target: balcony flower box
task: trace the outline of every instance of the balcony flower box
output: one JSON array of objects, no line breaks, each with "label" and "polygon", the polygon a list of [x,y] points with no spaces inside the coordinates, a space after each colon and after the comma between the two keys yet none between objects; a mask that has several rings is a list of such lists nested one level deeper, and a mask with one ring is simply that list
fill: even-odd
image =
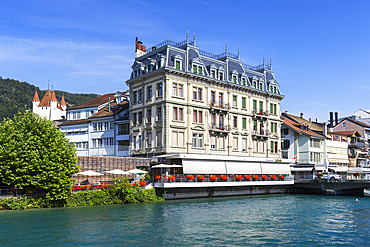
[{"label": "balcony flower box", "polygon": [[271,179],[274,180],[276,179],[276,175],[271,175]]},{"label": "balcony flower box", "polygon": [[160,180],[161,179],[161,175],[157,175],[153,178],[155,178],[155,180]]},{"label": "balcony flower box", "polygon": [[262,175],[262,179],[265,180],[267,180],[268,176],[266,175]]},{"label": "balcony flower box", "polygon": [[235,175],[235,179],[236,181],[240,181],[242,178],[242,176],[240,175]]},{"label": "balcony flower box", "polygon": [[218,179],[218,177],[214,175],[211,175],[210,178],[211,181],[214,182]]},{"label": "balcony flower box", "polygon": [[284,180],[284,175],[279,175],[279,179],[282,180]]},{"label": "balcony flower box", "polygon": [[205,178],[205,176],[203,175],[198,175],[197,178],[198,181],[203,181]]},{"label": "balcony flower box", "polygon": [[168,177],[168,179],[170,182],[174,182],[176,178],[175,176],[171,175]]},{"label": "balcony flower box", "polygon": [[251,181],[251,176],[249,175],[245,175],[244,178],[249,181],[250,179]]},{"label": "balcony flower box", "polygon": [[192,175],[187,175],[186,178],[190,181],[192,181],[194,178],[194,176]]},{"label": "balcony flower box", "polygon": [[254,175],[252,176],[253,180],[258,180],[259,178],[259,176],[258,175]]},{"label": "balcony flower box", "polygon": [[222,181],[226,181],[228,178],[229,177],[225,175],[221,175],[220,177]]}]

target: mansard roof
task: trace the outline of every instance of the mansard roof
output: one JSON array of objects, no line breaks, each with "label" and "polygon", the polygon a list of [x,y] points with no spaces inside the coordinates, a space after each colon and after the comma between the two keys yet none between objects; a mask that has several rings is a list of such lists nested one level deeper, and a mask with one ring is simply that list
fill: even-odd
[{"label": "mansard roof", "polygon": [[[146,49],[145,54],[135,58],[135,62],[133,66],[144,63],[149,59],[153,59],[157,60],[159,55],[166,61],[163,67],[174,68],[174,64],[173,57],[180,56],[187,61],[182,62],[182,71],[192,72],[192,62],[196,62],[205,66],[204,72],[204,76],[208,77],[211,76],[209,69],[214,66],[218,69],[222,68],[226,70],[227,67],[227,72],[224,76],[223,81],[229,82],[233,79],[230,76],[231,71],[235,71],[240,75],[256,78],[263,83],[272,83],[278,87],[275,94],[283,96],[280,91],[279,86],[274,76],[271,64],[266,64],[264,63],[260,65],[254,66],[242,63],[239,56],[226,51],[218,55],[213,54],[202,50],[195,46],[193,41],[186,40],[181,42],[177,42],[170,40],[166,40],[148,49]],[[271,93],[268,87],[264,86],[262,91],[269,93]],[[246,87],[251,87],[252,90],[260,90],[252,87],[252,85],[242,85]],[[132,75],[130,79],[134,79]],[[141,77],[144,74],[140,74]]]}]

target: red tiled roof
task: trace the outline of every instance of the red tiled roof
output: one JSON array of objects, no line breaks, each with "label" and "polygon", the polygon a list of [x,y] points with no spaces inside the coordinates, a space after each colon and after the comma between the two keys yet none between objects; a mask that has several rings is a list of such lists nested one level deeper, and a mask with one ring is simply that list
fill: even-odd
[{"label": "red tiled roof", "polygon": [[55,93],[53,90],[51,96],[51,101],[58,101],[55,95]]},{"label": "red tiled roof", "polygon": [[292,115],[288,114],[284,114],[288,117],[292,119],[297,122],[302,123],[308,124],[310,129],[316,131],[322,132],[323,130],[323,128],[312,122],[297,116]]},{"label": "red tiled roof", "polygon": [[98,97],[94,99],[88,101],[73,107],[72,107],[67,110],[79,109],[83,108],[96,107],[108,102],[110,96],[110,100],[115,100],[114,93],[109,93],[111,94],[106,94]]},{"label": "red tiled roof", "polygon": [[302,129],[296,126],[298,124],[292,120],[288,118],[285,118],[283,123],[289,127],[293,130],[298,133],[300,133],[315,137],[321,138],[325,138],[325,136],[318,134],[310,129],[306,130],[307,129]]},{"label": "red tiled roof", "polygon": [[352,130],[354,131],[340,131],[332,132],[333,134],[337,134],[342,135],[351,136],[355,135],[361,137],[360,133],[356,130]]},{"label": "red tiled roof", "polygon": [[[109,112],[109,105],[106,105],[105,107],[101,109],[96,113],[90,117],[89,118],[89,119],[93,118],[108,117],[113,115],[113,111],[111,109]],[[110,108],[111,107],[118,105],[114,102],[110,104]]]},{"label": "red tiled roof", "polygon": [[72,120],[64,122],[58,125],[61,126],[65,126],[72,125],[83,124],[91,122],[87,119],[82,119],[78,120]]},{"label": "red tiled roof", "polygon": [[64,96],[62,96],[61,103],[60,104],[61,106],[65,106],[66,105]]},{"label": "red tiled roof", "polygon": [[32,101],[36,101],[40,102],[39,97],[37,91],[36,89],[34,97]]}]

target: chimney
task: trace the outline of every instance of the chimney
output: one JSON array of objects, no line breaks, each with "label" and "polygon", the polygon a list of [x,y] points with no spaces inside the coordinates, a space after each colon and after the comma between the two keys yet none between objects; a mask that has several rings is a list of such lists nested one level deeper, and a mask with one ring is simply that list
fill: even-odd
[{"label": "chimney", "polygon": [[287,110],[286,109],[285,114],[289,114],[289,111]]},{"label": "chimney", "polygon": [[312,122],[312,120],[313,119],[309,118],[309,122]]},{"label": "chimney", "polygon": [[303,119],[304,118],[304,114],[302,113],[300,113],[300,117]]},{"label": "chimney", "polygon": [[333,126],[333,112],[328,113],[330,114],[330,124],[329,128],[332,128]]},{"label": "chimney", "polygon": [[142,45],[143,43],[141,41],[140,42],[136,36],[135,47],[135,58],[139,57],[146,54],[145,51],[146,51],[146,47]]},{"label": "chimney", "polygon": [[323,134],[326,138],[327,134],[327,123],[324,123],[323,126]]},{"label": "chimney", "polygon": [[[335,127],[338,123],[338,112],[335,112]],[[333,127],[334,127],[334,126],[333,125]]]}]

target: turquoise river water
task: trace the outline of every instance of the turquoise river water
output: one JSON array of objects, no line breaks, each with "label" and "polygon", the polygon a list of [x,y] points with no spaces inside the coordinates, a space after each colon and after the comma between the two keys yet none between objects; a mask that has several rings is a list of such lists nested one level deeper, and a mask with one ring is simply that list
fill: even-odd
[{"label": "turquoise river water", "polygon": [[370,242],[370,198],[364,197],[294,195],[271,195],[267,196],[234,197],[169,201],[158,203],[119,205],[13,211],[0,211],[0,246],[157,246],[236,246],[255,245],[274,246],[278,245],[297,246],[367,246]]}]

